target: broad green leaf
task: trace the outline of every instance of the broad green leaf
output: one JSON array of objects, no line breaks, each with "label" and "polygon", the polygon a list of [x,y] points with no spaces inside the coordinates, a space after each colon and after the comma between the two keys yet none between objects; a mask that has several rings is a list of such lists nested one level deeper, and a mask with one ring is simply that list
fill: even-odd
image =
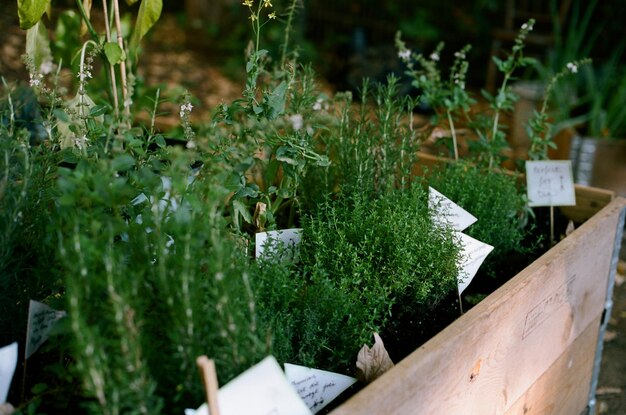
[{"label": "broad green leaf", "polygon": [[111,164],[112,168],[116,171],[124,171],[129,169],[135,165],[135,159],[131,155],[127,154],[122,154],[117,156],[113,159]]},{"label": "broad green leaf", "polygon": [[[47,63],[51,64],[53,60],[47,30],[43,22],[39,22],[27,30],[26,39],[26,53],[33,63],[36,70],[42,73],[48,73],[49,70],[42,70],[42,64]],[[51,65],[49,69],[52,70]]]},{"label": "broad green leaf", "polygon": [[136,56],[138,47],[141,40],[153,26],[159,18],[162,10],[162,0],[141,0],[141,3],[133,32],[130,42],[130,49],[136,58]]},{"label": "broad green leaf", "polygon": [[268,116],[269,119],[273,119],[277,117],[283,113],[285,108],[286,95],[287,89],[287,83],[283,81],[276,88],[269,96],[267,99],[267,103],[270,108]]},{"label": "broad green leaf", "polygon": [[20,28],[25,30],[29,29],[39,22],[44,13],[50,5],[50,0],[17,0],[19,23]]},{"label": "broad green leaf", "polygon": [[240,200],[234,199],[232,203],[233,203],[233,208],[235,213],[242,216],[247,223],[252,223],[252,217],[246,205],[242,202]]},{"label": "broad green leaf", "polygon": [[103,47],[106,56],[108,61],[111,65],[115,65],[126,59],[125,53],[124,52],[117,43],[113,42],[107,42]]},{"label": "broad green leaf", "polygon": [[106,105],[96,105],[98,106],[91,107],[89,113],[90,117],[96,117],[102,115],[106,113],[109,107]]}]

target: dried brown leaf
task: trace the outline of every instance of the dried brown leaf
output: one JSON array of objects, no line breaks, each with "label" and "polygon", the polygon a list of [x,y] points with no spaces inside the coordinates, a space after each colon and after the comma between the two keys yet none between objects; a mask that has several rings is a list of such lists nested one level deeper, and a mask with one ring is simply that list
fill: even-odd
[{"label": "dried brown leaf", "polygon": [[385,348],[383,342],[378,333],[374,333],[375,342],[371,348],[366,345],[362,347],[358,354],[356,365],[357,367],[357,377],[361,382],[370,383],[392,368],[394,365]]},{"label": "dried brown leaf", "polygon": [[617,272],[621,274],[622,276],[626,275],[626,261],[622,260],[619,260],[618,263],[617,268]]},{"label": "dried brown leaf", "polygon": [[565,236],[569,236],[575,229],[574,222],[570,220],[566,228],[565,232]]},{"label": "dried brown leaf", "polygon": [[626,277],[622,274],[618,272],[615,275],[615,283],[616,287],[620,287],[626,280]]}]

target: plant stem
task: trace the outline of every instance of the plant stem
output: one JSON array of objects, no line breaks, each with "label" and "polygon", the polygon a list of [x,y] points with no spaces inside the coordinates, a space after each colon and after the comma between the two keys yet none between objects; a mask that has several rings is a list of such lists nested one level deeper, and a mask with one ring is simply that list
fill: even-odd
[{"label": "plant stem", "polygon": [[[119,100],[117,92],[116,79],[115,72],[113,64],[109,63],[109,68],[111,80],[111,85],[112,93],[114,104],[114,108],[115,118],[119,120]],[[107,0],[102,0],[103,13],[105,22],[105,28],[106,38],[107,42],[111,42],[111,35],[109,22],[108,15],[108,11]]]},{"label": "plant stem", "polygon": [[[125,116],[130,117],[130,112],[127,81],[126,76],[126,65],[124,60],[121,60],[120,65],[120,71],[122,87],[122,92],[124,111]],[[119,0],[113,0],[113,6],[115,18],[115,22],[117,34],[117,41],[119,46],[124,54],[124,45],[122,33],[120,16],[119,9]]]},{"label": "plant stem", "polygon": [[93,39],[96,40],[98,39],[98,35],[97,33],[91,24],[91,23],[88,17],[81,1],[82,0],[76,0],[77,5],[82,18],[86,25]]},{"label": "plant stem", "polygon": [[295,13],[296,5],[297,0],[293,0],[289,8],[287,21],[286,25],[285,30],[284,42],[282,46],[281,67],[284,67],[286,59],[288,46],[289,42],[290,33],[292,28],[293,17]]},{"label": "plant stem", "polygon": [[456,133],[453,120],[451,114],[450,110],[446,110],[448,120],[452,136],[455,161],[458,161],[459,158],[457,140]]}]

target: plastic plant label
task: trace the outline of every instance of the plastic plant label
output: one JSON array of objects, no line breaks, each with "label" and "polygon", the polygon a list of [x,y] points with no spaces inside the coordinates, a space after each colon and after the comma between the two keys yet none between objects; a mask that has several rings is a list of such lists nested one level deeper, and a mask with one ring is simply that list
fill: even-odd
[{"label": "plastic plant label", "polygon": [[429,186],[429,208],[433,213],[433,220],[438,224],[450,225],[455,231],[462,231],[477,221],[477,218],[453,202],[445,196],[433,188]]},{"label": "plastic plant label", "polygon": [[57,311],[42,303],[36,301],[30,300],[27,328],[27,333],[25,351],[25,359],[28,359],[48,338],[49,334],[55,323],[66,315],[66,311]]},{"label": "plastic plant label", "polygon": [[[273,356],[268,356],[259,363],[246,371],[221,388],[218,393],[218,406],[221,415],[311,415],[311,412],[288,381],[279,365]],[[209,415],[207,404],[203,404],[195,411],[187,409],[184,415]]]},{"label": "plastic plant label", "polygon": [[255,256],[257,259],[275,255],[280,251],[280,258],[284,261],[292,261],[297,262],[299,255],[298,247],[301,240],[302,228],[293,228],[276,231],[260,232],[255,235]]},{"label": "plastic plant label", "polygon": [[576,204],[572,168],[570,160],[556,160],[552,161],[526,161],[527,194],[530,207],[545,206],[572,206]]},{"label": "plastic plant label", "polygon": [[459,296],[464,291],[471,282],[483,262],[490,252],[494,249],[493,246],[486,244],[462,233],[458,232],[457,234],[463,246],[461,254],[463,259],[459,265],[460,271],[458,278],[458,288]]},{"label": "plastic plant label", "polygon": [[286,363],[284,366],[287,379],[300,397],[314,414],[321,410],[344,391],[356,382],[356,379],[348,376],[331,372]]},{"label": "plastic plant label", "polygon": [[17,365],[18,355],[18,343],[16,342],[1,348],[0,349],[0,404],[5,403],[7,398],[13,376]]}]

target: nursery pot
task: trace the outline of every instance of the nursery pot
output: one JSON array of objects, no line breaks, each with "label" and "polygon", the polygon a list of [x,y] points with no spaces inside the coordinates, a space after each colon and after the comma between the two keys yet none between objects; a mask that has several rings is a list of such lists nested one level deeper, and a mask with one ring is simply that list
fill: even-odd
[{"label": "nursery pot", "polygon": [[[332,415],[381,414],[411,415],[418,414],[464,415],[471,414],[561,414],[566,415],[593,414],[595,410],[595,396],[605,330],[610,317],[612,292],[626,213],[626,198],[614,197],[614,192],[576,185],[576,206],[561,209],[563,214],[577,222],[585,222],[534,262],[434,337],[333,411]],[[432,156],[427,163],[437,163]]]},{"label": "nursery pot", "polygon": [[626,140],[622,139],[612,139],[577,136],[573,138],[570,151],[575,181],[580,184],[608,189],[614,191],[621,196],[626,196]]}]

